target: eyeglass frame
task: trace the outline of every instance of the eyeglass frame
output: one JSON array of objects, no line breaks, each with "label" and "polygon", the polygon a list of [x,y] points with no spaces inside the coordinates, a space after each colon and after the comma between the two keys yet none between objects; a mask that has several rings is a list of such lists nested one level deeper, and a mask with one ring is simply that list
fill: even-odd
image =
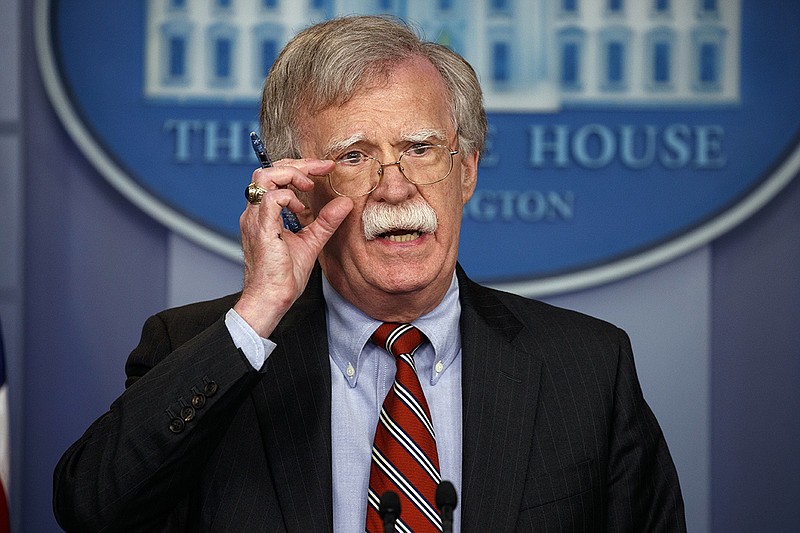
[{"label": "eyeglass frame", "polygon": [[432,185],[440,182],[446,179],[452,172],[454,166],[453,161],[453,156],[459,154],[461,150],[454,150],[445,145],[437,144],[428,144],[427,147],[443,148],[448,151],[450,161],[450,165],[446,174],[440,178],[434,181],[426,183],[418,183],[409,178],[405,173],[401,165],[402,157],[416,148],[413,146],[401,152],[397,161],[389,163],[384,163],[372,156],[364,154],[364,159],[370,159],[378,163],[378,179],[375,184],[369,191],[355,195],[349,195],[341,193],[334,187],[331,176],[333,172],[327,174],[328,182],[331,189],[336,195],[344,197],[356,198],[371,194],[381,183],[384,172],[384,168],[388,166],[397,166],[402,176],[410,183],[414,185]]}]

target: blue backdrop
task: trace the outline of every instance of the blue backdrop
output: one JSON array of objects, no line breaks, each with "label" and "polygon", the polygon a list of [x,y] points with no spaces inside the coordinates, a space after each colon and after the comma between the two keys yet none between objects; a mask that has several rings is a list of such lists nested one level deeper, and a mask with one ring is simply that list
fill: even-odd
[{"label": "blue backdrop", "polygon": [[[123,389],[123,361],[137,341],[143,319],[166,306],[235,289],[240,280],[239,267],[180,238],[136,208],[104,180],[71,141],[46,97],[33,50],[32,5],[13,3],[21,18],[2,17],[0,35],[19,37],[17,72],[5,70],[22,88],[0,106],[0,151],[3,161],[0,230],[15,259],[2,258],[0,301],[6,338],[7,373],[12,401],[12,509],[15,531],[58,532],[50,509],[52,470],[60,455]],[[795,531],[800,520],[800,461],[800,386],[800,183],[797,179],[760,211],[712,244],[656,269],[607,286],[551,297],[553,301],[615,320],[631,333],[646,395],[663,424],[685,484],[691,531]],[[778,57],[764,50],[763,61],[780,70],[783,63],[796,67],[798,59],[787,51]],[[666,336],[667,325],[680,324],[682,335]],[[791,114],[797,114],[797,102],[784,102]],[[17,224],[6,223],[11,212],[18,213]],[[781,3],[766,1],[771,10]],[[122,32],[126,21],[116,22]]]}]

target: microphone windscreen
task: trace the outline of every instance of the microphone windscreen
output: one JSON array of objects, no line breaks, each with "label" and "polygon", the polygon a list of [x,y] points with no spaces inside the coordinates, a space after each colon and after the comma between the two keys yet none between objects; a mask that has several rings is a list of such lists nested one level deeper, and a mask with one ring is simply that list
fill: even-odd
[{"label": "microphone windscreen", "polygon": [[446,480],[443,480],[436,489],[435,500],[437,507],[441,510],[445,507],[449,507],[451,510],[456,508],[458,499],[457,496],[456,491],[452,483]]},{"label": "microphone windscreen", "polygon": [[392,491],[385,491],[381,497],[378,512],[380,517],[383,519],[389,514],[393,514],[395,519],[400,516],[401,506],[398,495]]}]

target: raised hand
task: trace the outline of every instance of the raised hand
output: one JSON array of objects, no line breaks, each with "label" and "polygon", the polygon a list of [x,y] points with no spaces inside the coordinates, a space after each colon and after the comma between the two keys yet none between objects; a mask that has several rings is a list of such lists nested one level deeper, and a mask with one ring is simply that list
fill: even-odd
[{"label": "raised hand", "polygon": [[256,170],[253,174],[253,183],[266,190],[258,204],[249,203],[240,218],[240,224],[245,265],[243,293],[233,309],[261,336],[267,338],[280,319],[304,290],[316,259],[323,247],[353,207],[352,199],[338,196],[323,206],[313,221],[296,234],[284,229],[280,213],[282,206],[298,214],[305,207],[288,185],[307,193],[316,185],[310,176],[322,176],[331,171],[335,163],[327,160],[302,159],[277,161],[272,168]]}]

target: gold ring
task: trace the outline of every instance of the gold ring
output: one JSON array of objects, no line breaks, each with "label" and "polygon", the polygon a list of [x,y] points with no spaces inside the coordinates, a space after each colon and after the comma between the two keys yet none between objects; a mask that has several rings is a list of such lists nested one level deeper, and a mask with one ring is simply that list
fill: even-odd
[{"label": "gold ring", "polygon": [[250,183],[245,190],[245,197],[250,204],[260,204],[263,196],[267,191],[267,190],[254,183]]}]

